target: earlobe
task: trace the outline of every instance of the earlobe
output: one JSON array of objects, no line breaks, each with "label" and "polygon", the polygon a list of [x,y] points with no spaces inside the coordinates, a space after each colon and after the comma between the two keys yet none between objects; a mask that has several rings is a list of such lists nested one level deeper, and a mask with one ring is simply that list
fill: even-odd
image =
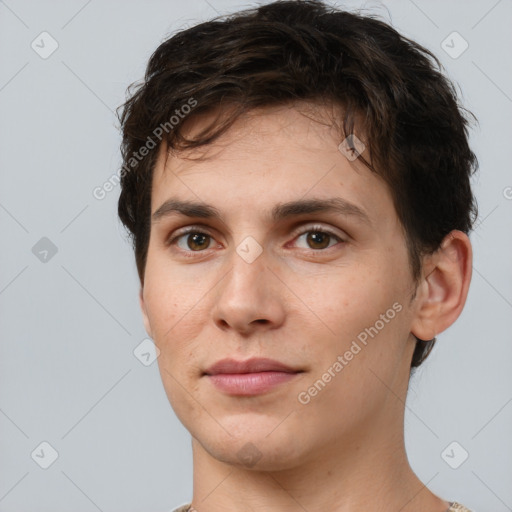
[{"label": "earlobe", "polygon": [[419,286],[418,301],[418,308],[410,331],[418,338],[424,340],[431,339],[454,323],[462,311],[467,297],[472,271],[472,250],[470,241],[466,234],[455,229],[447,235],[436,252],[428,257],[429,261],[428,266],[425,266],[425,273]]},{"label": "earlobe", "polygon": [[144,289],[141,285],[141,287],[139,291],[139,302],[143,318],[145,329],[148,335],[152,338],[152,331],[148,315],[144,298]]}]

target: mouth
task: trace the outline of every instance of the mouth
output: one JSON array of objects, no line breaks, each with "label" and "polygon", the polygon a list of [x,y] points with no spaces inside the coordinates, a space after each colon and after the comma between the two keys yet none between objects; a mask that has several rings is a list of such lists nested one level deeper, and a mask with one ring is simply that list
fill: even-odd
[{"label": "mouth", "polygon": [[291,381],[304,371],[300,369],[296,369],[275,360],[258,358],[242,361],[238,361],[231,359],[224,359],[216,363],[207,369],[203,375],[220,391],[229,395],[238,396],[253,396],[265,393],[284,383]]}]

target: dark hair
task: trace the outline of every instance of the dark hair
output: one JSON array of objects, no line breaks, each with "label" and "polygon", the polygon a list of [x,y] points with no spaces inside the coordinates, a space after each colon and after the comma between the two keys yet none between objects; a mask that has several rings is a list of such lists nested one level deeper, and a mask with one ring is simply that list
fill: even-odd
[{"label": "dark hair", "polygon": [[[340,107],[344,138],[356,133],[364,136],[369,158],[358,157],[388,184],[398,216],[403,226],[410,256],[412,276],[417,280],[421,270],[421,256],[436,251],[445,235],[454,229],[469,233],[476,216],[476,204],[470,187],[470,177],[477,167],[477,159],[468,144],[468,113],[458,103],[455,88],[441,72],[441,64],[431,52],[401,35],[386,23],[372,17],[342,11],[315,0],[279,1],[202,23],[177,33],[159,46],[149,60],[144,81],[128,88],[128,100],[121,106],[122,150],[121,191],[118,207],[119,217],[132,236],[139,276],[143,284],[150,229],[152,175],[161,139],[174,151],[208,145],[228,129],[240,115],[254,108],[290,104],[298,101],[330,103]],[[219,110],[229,113],[191,139],[184,136],[182,119]],[[411,365],[415,368],[428,356],[436,338],[417,342]]]}]

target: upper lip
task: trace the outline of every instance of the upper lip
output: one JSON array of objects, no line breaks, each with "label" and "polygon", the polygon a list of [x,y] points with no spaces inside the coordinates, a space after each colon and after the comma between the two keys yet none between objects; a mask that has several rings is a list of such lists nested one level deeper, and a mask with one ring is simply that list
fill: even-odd
[{"label": "upper lip", "polygon": [[205,370],[205,375],[228,374],[239,374],[272,371],[277,371],[289,373],[296,373],[302,370],[295,369],[278,361],[266,358],[253,358],[243,361],[239,361],[227,358],[220,360]]}]

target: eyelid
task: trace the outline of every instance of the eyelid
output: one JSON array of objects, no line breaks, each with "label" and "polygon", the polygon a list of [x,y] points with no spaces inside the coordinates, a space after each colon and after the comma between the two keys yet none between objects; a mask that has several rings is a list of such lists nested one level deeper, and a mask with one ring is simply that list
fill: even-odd
[{"label": "eyelid", "polygon": [[[166,246],[170,247],[174,245],[173,250],[180,252],[184,257],[197,259],[201,253],[203,256],[209,254],[211,247],[200,251],[194,251],[181,248],[178,244],[179,239],[192,233],[201,233],[210,237],[213,243],[217,242],[217,248],[219,244],[216,240],[209,227],[202,224],[194,224],[177,229],[166,241]],[[301,247],[296,247],[299,251],[312,254],[319,257],[323,254],[330,252],[329,249],[335,248],[342,244],[346,244],[347,238],[336,233],[334,229],[318,224],[302,224],[298,228],[292,231],[292,238],[291,243],[296,242],[299,237],[309,233],[318,232],[326,234],[338,242],[322,249],[316,249]]]},{"label": "eyelid", "polygon": [[179,238],[184,235],[191,233],[203,233],[208,235],[214,238],[214,236],[211,231],[209,227],[199,224],[189,225],[178,229],[172,232],[166,240],[166,244],[169,245],[174,242]]},{"label": "eyelid", "polygon": [[322,232],[332,236],[343,242],[347,242],[348,235],[339,233],[333,229],[327,227],[320,224],[310,224],[308,225],[302,225],[293,232],[294,239],[303,234],[310,232]]},{"label": "eyelid", "polygon": [[[300,236],[309,232],[320,232],[325,233],[335,238],[340,242],[347,242],[348,235],[344,236],[332,229],[317,223],[304,225],[303,222],[299,227],[292,231],[292,241],[294,241]],[[211,228],[203,224],[195,224],[186,226],[175,231],[168,238],[166,241],[166,245],[174,245],[179,238],[190,233],[202,233],[208,235],[216,242],[216,239],[212,232]],[[206,251],[184,251],[187,252],[191,252],[197,254],[201,252],[207,252]],[[310,249],[311,251],[320,252],[320,250]],[[324,249],[321,251],[325,251],[328,249]]]}]

